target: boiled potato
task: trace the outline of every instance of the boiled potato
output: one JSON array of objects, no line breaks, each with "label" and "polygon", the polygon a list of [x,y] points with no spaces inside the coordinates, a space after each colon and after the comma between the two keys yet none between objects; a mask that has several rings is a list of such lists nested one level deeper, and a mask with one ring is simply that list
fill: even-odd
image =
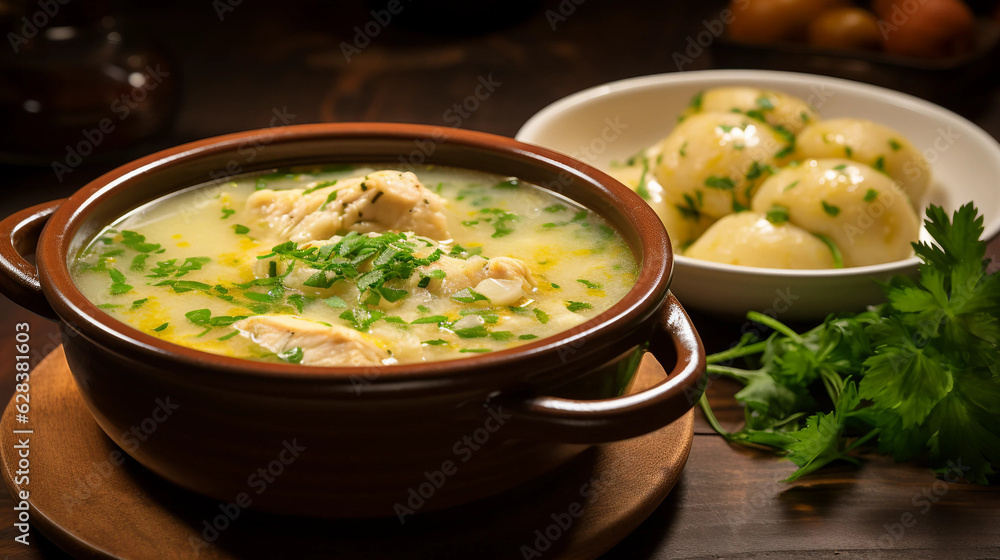
[{"label": "boiled potato", "polygon": [[814,234],[822,235],[839,249],[844,267],[862,266],[904,259],[912,254],[910,243],[918,239],[919,221],[905,194],[891,178],[871,167],[848,159],[820,159],[807,161],[780,170],[765,181],[753,199],[752,208],[756,213],[786,213],[789,222]]},{"label": "boiled potato", "polygon": [[774,166],[783,163],[793,150],[787,138],[765,123],[742,114],[728,112],[724,113],[700,113],[686,118],[655,148],[659,154],[653,164],[656,179],[664,189],[664,199],[668,204],[684,208],[684,213],[694,216],[703,214],[711,218],[718,218],[748,207],[751,195]]},{"label": "boiled potato", "polygon": [[683,116],[687,116],[703,112],[740,112],[758,116],[772,126],[780,127],[793,134],[797,134],[803,127],[817,119],[816,113],[804,100],[779,92],[749,87],[725,87],[707,90],[695,96]]},{"label": "boiled potato", "polygon": [[796,154],[799,158],[847,158],[873,167],[887,174],[903,188],[913,208],[919,210],[931,180],[930,165],[921,153],[900,133],[888,127],[868,120],[849,118],[842,118],[820,121],[808,126],[798,135]]},{"label": "boiled potato", "polygon": [[756,267],[794,269],[815,269],[834,268],[835,262],[830,247],[823,241],[806,231],[773,215],[770,220],[761,213],[747,211],[726,216],[715,223],[685,251],[685,256],[726,264]]},{"label": "boiled potato", "polygon": [[673,244],[675,252],[679,253],[699,236],[711,225],[713,220],[702,213],[692,214],[688,211],[666,201],[664,189],[654,177],[648,161],[642,162],[640,157],[640,164],[610,167],[608,173],[612,176],[639,194],[655,211],[663,223]]}]

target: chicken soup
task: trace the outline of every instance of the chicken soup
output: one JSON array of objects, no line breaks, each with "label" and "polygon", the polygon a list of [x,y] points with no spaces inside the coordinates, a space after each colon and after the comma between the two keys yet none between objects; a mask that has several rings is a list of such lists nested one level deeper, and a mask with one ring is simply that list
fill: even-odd
[{"label": "chicken soup", "polygon": [[626,241],[601,216],[569,200],[517,179],[458,169],[427,166],[411,172],[372,166],[330,166],[321,168],[297,168],[200,185],[147,204],[110,225],[82,250],[72,269],[76,282],[87,298],[117,318],[145,332],[174,343],[232,357],[320,366],[365,366],[450,359],[509,348],[564,331],[610,308],[635,284],[638,266]]}]

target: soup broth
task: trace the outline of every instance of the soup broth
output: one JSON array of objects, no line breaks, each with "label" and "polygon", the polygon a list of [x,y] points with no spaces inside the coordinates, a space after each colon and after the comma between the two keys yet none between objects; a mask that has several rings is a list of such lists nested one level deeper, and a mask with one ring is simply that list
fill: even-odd
[{"label": "soup broth", "polygon": [[232,357],[323,366],[392,364],[451,359],[513,347],[564,331],[608,309],[623,297],[635,282],[638,266],[625,240],[601,216],[564,198],[517,179],[458,169],[427,166],[410,173],[374,166],[331,166],[323,168],[297,168],[197,186],[142,206],[106,228],[82,250],[72,268],[76,282],[87,298],[110,314],[140,330],[176,344]]}]

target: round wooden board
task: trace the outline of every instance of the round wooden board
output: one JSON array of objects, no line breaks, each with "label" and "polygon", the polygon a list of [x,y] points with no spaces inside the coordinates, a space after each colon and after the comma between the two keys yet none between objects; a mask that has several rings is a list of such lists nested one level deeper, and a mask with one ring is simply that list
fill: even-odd
[{"label": "round wooden board", "polygon": [[[542,558],[593,559],[627,536],[662,502],[676,482],[687,459],[693,437],[693,412],[666,427],[641,437],[591,448],[566,466],[538,480],[489,499],[450,510],[408,517],[402,525],[397,518],[372,521],[324,520],[271,515],[227,505],[187,492],[158,478],[125,455],[98,427],[78,392],[60,347],[35,368],[31,376],[30,423],[17,424],[12,401],[0,421],[3,479],[12,495],[29,491],[31,523],[59,546],[76,557],[146,559],[202,558],[209,559],[264,558]],[[18,438],[30,438],[30,482],[15,484]],[[637,389],[662,380],[663,369],[648,355],[641,367]],[[216,520],[222,531],[205,529],[228,509],[230,519]],[[33,430],[32,434],[15,434],[13,430]]]}]

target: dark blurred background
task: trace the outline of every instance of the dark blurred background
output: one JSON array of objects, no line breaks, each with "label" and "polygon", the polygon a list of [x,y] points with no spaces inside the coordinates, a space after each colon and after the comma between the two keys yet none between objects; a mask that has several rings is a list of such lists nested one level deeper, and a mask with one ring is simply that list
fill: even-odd
[{"label": "dark blurred background", "polygon": [[[391,121],[439,124],[512,135],[536,111],[563,96],[600,83],[645,74],[719,67],[759,67],[828,73],[886,85],[931,98],[972,119],[995,135],[1000,132],[994,53],[997,36],[992,0],[971,2],[977,13],[977,27],[951,30],[966,39],[945,44],[941,53],[900,56],[880,52],[889,46],[865,45],[865,22],[848,21],[819,37],[820,49],[808,26],[818,5],[843,6],[842,0],[791,0],[792,14],[778,13],[775,0],[732,0],[743,16],[726,38],[719,18],[726,1],[544,0],[423,1],[399,0],[399,14],[389,13],[386,0],[327,2],[312,1],[210,0],[144,3],[109,0],[1,0],[0,23],[7,37],[0,49],[0,215],[66,194],[119,164],[164,147],[229,132],[270,126],[276,119],[291,122]],[[473,113],[459,116],[448,110],[475,89],[478,79],[490,77],[503,86]],[[856,50],[827,49],[831,39]],[[880,8],[878,1],[856,3],[863,10]],[[923,44],[932,40],[923,29],[915,29]]]}]

